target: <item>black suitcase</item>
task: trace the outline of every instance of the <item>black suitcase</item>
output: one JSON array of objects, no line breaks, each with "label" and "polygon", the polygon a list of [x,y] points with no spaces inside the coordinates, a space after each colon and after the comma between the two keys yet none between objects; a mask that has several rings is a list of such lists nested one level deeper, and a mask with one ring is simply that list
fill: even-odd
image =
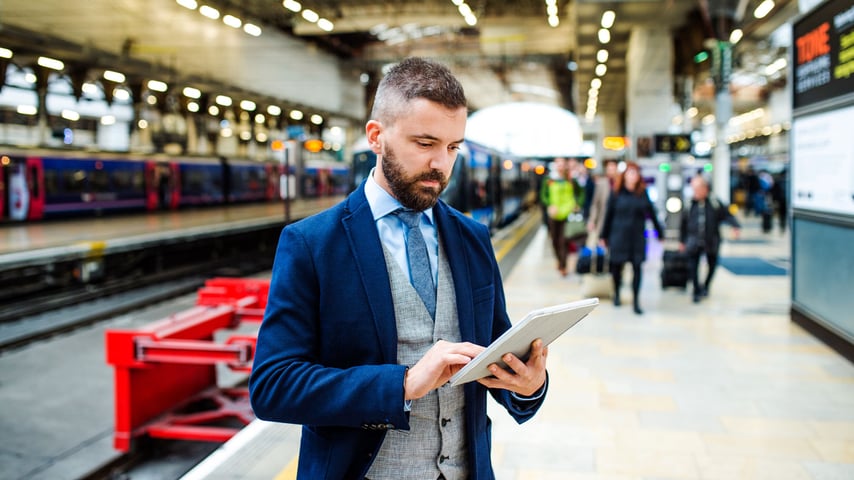
[{"label": "black suitcase", "polygon": [[688,254],[675,250],[666,250],[663,252],[661,276],[661,282],[662,288],[675,287],[686,289],[689,275]]}]

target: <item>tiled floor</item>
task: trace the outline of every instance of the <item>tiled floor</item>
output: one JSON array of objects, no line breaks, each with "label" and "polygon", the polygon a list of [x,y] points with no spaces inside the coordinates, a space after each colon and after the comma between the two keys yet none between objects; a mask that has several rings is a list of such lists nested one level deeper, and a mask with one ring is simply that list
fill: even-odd
[{"label": "tiled floor", "polygon": [[[709,298],[695,305],[686,291],[659,288],[661,244],[653,241],[645,267],[641,298],[644,315],[638,316],[631,311],[631,290],[625,285],[622,291],[623,306],[615,307],[607,299],[587,318],[549,347],[550,390],[545,405],[534,419],[518,427],[494,402],[489,405],[493,423],[493,456],[497,477],[504,480],[747,479],[854,479],[854,365],[789,321],[790,276],[738,276],[723,268],[717,270]],[[579,277],[560,278],[542,226],[524,255],[505,280],[510,318],[520,318],[532,308],[581,298]],[[789,257],[789,236],[780,233],[762,234],[755,219],[747,219],[739,242],[725,242],[721,256],[743,257],[756,256],[786,267]]]}]

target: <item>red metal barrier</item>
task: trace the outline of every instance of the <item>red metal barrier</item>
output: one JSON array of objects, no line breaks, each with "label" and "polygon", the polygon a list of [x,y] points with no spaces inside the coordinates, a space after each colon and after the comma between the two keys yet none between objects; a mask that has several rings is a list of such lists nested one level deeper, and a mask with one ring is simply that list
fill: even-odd
[{"label": "red metal barrier", "polygon": [[217,386],[216,365],[224,362],[233,370],[250,372],[256,341],[252,335],[233,335],[222,343],[214,343],[214,334],[223,329],[234,329],[244,322],[261,322],[266,304],[270,281],[264,280],[219,278],[210,280],[199,290],[195,307],[134,330],[107,330],[106,335],[106,361],[115,367],[115,448],[125,452],[130,451],[134,440],[144,435],[155,438],[225,441],[240,429],[231,427],[227,423],[246,425],[254,419],[245,387],[224,389]]}]

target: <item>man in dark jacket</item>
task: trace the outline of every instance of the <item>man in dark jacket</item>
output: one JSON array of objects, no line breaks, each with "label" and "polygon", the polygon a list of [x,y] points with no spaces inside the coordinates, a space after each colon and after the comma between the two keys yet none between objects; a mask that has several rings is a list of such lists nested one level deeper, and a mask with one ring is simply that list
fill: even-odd
[{"label": "man in dark jacket", "polygon": [[[740,225],[725,206],[713,197],[709,197],[709,186],[705,179],[699,175],[692,178],[693,199],[688,209],[683,212],[680,227],[680,250],[686,252],[689,257],[689,266],[693,284],[693,303],[698,303],[702,297],[707,296],[710,285],[717,263],[718,253],[721,239],[720,234],[720,224],[729,223],[734,229],[734,236],[738,237]],[[700,257],[705,254],[708,267],[708,271],[704,284],[700,286],[698,271]]]}]

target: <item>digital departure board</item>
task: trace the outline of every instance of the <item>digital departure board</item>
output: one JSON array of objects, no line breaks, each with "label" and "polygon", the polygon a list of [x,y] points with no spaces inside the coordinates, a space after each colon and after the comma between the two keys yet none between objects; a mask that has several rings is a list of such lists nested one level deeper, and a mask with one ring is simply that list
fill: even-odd
[{"label": "digital departure board", "polygon": [[829,0],[816,8],[795,23],[793,29],[794,44],[793,55],[793,105],[795,109],[854,92],[854,4],[849,0]]}]

